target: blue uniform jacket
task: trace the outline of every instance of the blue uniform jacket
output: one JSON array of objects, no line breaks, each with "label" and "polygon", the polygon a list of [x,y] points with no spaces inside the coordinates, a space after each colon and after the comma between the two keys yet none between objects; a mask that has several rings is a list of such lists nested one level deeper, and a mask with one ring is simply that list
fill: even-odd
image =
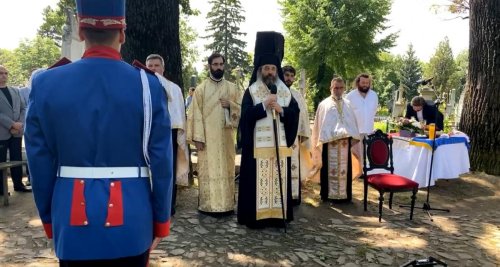
[{"label": "blue uniform jacket", "polygon": [[48,236],[53,236],[56,255],[62,260],[110,259],[138,255],[148,250],[154,236],[163,237],[168,235],[169,229],[172,186],[172,158],[171,127],[164,90],[155,76],[148,74],[152,103],[152,127],[149,145],[149,154],[151,162],[151,178],[79,179],[85,177],[58,178],[58,167],[63,166],[90,167],[138,167],[146,166],[142,150],[143,118],[142,85],[138,69],[120,60],[108,58],[88,57],[73,63],[49,70],[37,76],[33,82],[26,124],[25,141],[36,205]]}]

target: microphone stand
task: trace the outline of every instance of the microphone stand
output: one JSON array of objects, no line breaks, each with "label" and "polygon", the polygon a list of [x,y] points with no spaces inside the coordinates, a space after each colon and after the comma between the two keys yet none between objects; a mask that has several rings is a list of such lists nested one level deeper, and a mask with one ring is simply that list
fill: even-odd
[{"label": "microphone stand", "polygon": [[[431,156],[430,169],[428,177],[427,192],[426,202],[423,203],[423,207],[418,209],[421,209],[425,211],[428,215],[431,221],[433,221],[432,215],[430,212],[431,210],[438,211],[446,212],[450,212],[450,210],[448,209],[432,208],[430,205],[430,186],[432,178],[433,162],[435,150],[437,149],[436,144],[436,134],[435,134],[433,139],[431,139],[432,141],[432,147]],[[439,100],[435,103],[436,112],[435,110],[435,123],[437,123],[439,108],[438,108],[440,103]],[[400,205],[400,207],[409,207],[411,206],[405,205]]]},{"label": "microphone stand", "polygon": [[278,138],[278,132],[276,114],[275,110],[274,109],[272,110],[273,118],[274,138],[275,142],[275,146],[277,163],[278,173],[279,183],[281,202],[282,215],[284,228],[285,233],[287,233],[286,224],[283,193],[283,187],[281,170],[280,161],[279,149]]}]

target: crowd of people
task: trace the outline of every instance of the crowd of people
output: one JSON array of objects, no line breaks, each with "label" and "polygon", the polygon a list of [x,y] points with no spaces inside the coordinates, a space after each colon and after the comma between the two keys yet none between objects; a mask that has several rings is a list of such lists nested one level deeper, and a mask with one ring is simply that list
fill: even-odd
[{"label": "crowd of people", "polygon": [[[243,92],[234,84],[224,79],[226,58],[221,53],[213,53],[208,59],[209,76],[195,88],[189,88],[189,96],[184,100],[181,88],[164,77],[165,61],[159,54],[150,54],[143,64],[137,61],[130,65],[121,60],[120,49],[125,40],[125,0],[76,0],[80,34],[87,50],[80,61],[72,63],[61,61],[49,68],[33,72],[28,89],[18,90],[7,87],[8,70],[0,65],[0,161],[6,161],[6,152],[10,150],[10,160],[22,160],[21,143],[24,134],[34,199],[47,236],[54,239],[55,251],[61,266],[146,266],[150,251],[169,233],[171,217],[175,214],[177,185],[188,186],[190,144],[197,149],[198,211],[211,216],[225,216],[236,213],[237,222],[250,228],[281,227],[293,219],[293,206],[301,204],[301,184],[308,176],[320,183],[322,201],[349,202],[352,197],[352,179],[360,175],[361,139],[373,131],[378,102],[377,94],[371,87],[371,76],[361,73],[355,80],[355,88],[345,95],[346,81],[337,75],[331,80],[330,95],[318,105],[312,129],[304,96],[293,87],[296,71],[292,66],[281,67],[285,39],[277,32],[258,32],[254,57],[254,69],[248,88]],[[32,192],[22,181],[22,169],[14,168],[11,174],[15,192]],[[235,200],[235,144],[241,149],[241,164],[238,187],[238,201]],[[427,106],[416,100],[413,105],[416,118],[431,116]]]}]

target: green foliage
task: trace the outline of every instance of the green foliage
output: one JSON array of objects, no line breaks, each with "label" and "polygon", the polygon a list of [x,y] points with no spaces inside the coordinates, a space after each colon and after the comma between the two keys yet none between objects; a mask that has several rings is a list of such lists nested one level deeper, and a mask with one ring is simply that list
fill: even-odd
[{"label": "green foliage", "polygon": [[452,74],[456,72],[457,70],[452,50],[449,43],[449,40],[446,36],[445,39],[439,43],[438,47],[435,53],[430,60],[428,67],[425,71],[426,77],[434,77],[433,82],[438,94],[442,95],[444,94],[448,94],[451,89],[452,84],[450,83]]},{"label": "green foliage", "polygon": [[448,11],[452,13],[459,14],[464,14],[468,13],[470,8],[469,1],[470,0],[449,0],[450,4],[448,7]]},{"label": "green foliage", "polygon": [[190,15],[195,15],[195,16],[199,14],[199,11],[191,8],[189,0],[179,0],[180,5],[181,9],[181,13],[189,16]]},{"label": "green foliage", "polygon": [[400,80],[401,85],[405,88],[405,99],[410,102],[413,97],[418,95],[418,86],[416,82],[421,79],[422,73],[422,67],[421,67],[418,59],[415,55],[415,51],[412,44],[410,44],[405,56],[403,58],[402,67],[399,72]]},{"label": "green foliage", "polygon": [[243,14],[244,11],[239,0],[210,0],[209,2],[212,6],[211,10],[207,15],[208,22],[209,24],[205,30],[210,34],[204,38],[210,38],[211,43],[206,46],[206,49],[211,52],[219,52],[223,54],[226,60],[225,67],[225,77],[230,80],[234,81],[236,79],[232,75],[232,71],[237,67],[241,68],[245,74],[246,73],[251,71],[250,63],[248,59],[247,53],[243,50],[247,43],[239,38],[243,37],[247,34],[240,31],[240,24],[246,20]]},{"label": "green foliage", "polygon": [[315,107],[323,97],[329,94],[328,90],[330,81],[333,75],[339,75],[351,81],[357,74],[373,69],[381,64],[379,54],[392,46],[397,34],[391,34],[385,37],[378,35],[388,28],[384,24],[390,11],[391,1],[387,0],[355,0],[281,0],[280,3],[283,7],[284,25],[286,32],[286,54],[288,61],[293,63],[298,68],[304,68],[312,88],[308,94],[310,99],[314,101]]},{"label": "green foliage", "polygon": [[63,27],[65,23],[66,19],[65,10],[67,9],[76,10],[76,4],[74,0],[60,0],[57,5],[56,9],[52,9],[49,5],[42,11],[43,17],[43,21],[42,25],[38,28],[38,35],[52,39],[58,46],[61,46],[62,42]]},{"label": "green foliage", "polygon": [[469,55],[468,50],[465,50],[459,53],[455,59],[456,71],[451,75],[450,80],[450,88],[454,89],[456,90],[455,95],[455,101],[458,102],[461,95],[466,85],[468,71],[469,61]]},{"label": "green foliage", "polygon": [[[374,127],[376,131],[378,129],[385,133],[387,133],[388,125],[387,126],[387,121],[378,121],[374,123]],[[390,130],[390,126],[389,124],[389,128]]]},{"label": "green foliage", "polygon": [[[198,58],[199,54],[194,44],[198,36],[195,30],[187,23],[188,19],[187,15],[181,17],[179,22],[180,24],[180,31],[179,29],[181,48],[183,83],[185,88],[189,87],[191,83],[191,77],[193,76],[197,77],[198,74],[194,66]],[[183,90],[187,93],[189,90]]]},{"label": "green foliage", "polygon": [[403,58],[400,56],[394,56],[388,53],[382,52],[379,57],[381,62],[380,66],[373,71],[373,89],[377,92],[379,99],[379,104],[381,107],[392,108],[392,99],[393,93],[398,87],[400,83],[400,75],[399,73],[402,68],[403,62]]},{"label": "green foliage", "polygon": [[61,52],[59,47],[56,46],[52,40],[46,37],[37,36],[34,40],[25,40],[20,43],[18,48],[13,51],[4,50],[0,50],[0,64],[4,65],[8,68],[10,73],[9,78],[9,84],[16,86],[20,86],[25,85],[30,76],[32,71],[38,68],[47,67],[56,62],[60,57]]}]

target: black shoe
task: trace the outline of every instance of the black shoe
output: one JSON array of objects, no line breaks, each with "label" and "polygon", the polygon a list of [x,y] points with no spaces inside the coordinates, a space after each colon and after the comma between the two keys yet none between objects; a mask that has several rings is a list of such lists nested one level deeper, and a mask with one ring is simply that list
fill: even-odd
[{"label": "black shoe", "polygon": [[22,192],[26,193],[28,192],[32,192],[32,189],[25,186],[22,187],[13,189],[15,190],[14,191],[18,192]]}]

